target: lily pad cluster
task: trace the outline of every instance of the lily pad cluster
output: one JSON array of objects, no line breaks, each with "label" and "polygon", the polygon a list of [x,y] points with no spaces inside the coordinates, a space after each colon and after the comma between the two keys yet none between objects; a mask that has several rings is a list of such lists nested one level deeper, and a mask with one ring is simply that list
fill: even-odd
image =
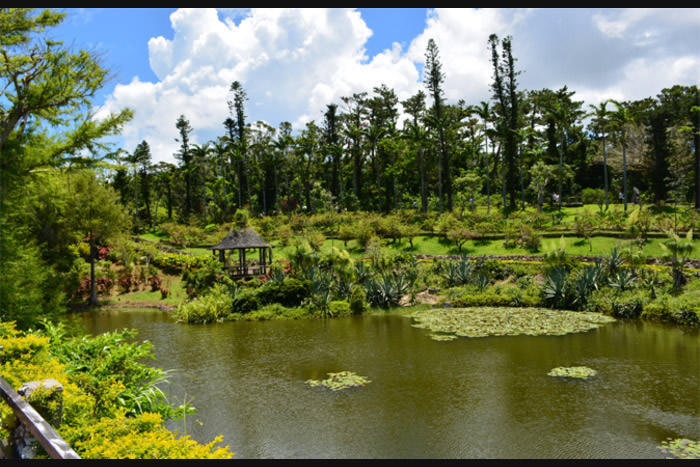
[{"label": "lily pad cluster", "polygon": [[670,439],[663,441],[659,448],[666,454],[672,458],[689,459],[700,459],[700,441],[694,441],[689,439],[681,438],[679,439]]},{"label": "lily pad cluster", "polygon": [[431,339],[438,341],[450,341],[458,338],[457,337],[457,336],[453,334],[445,334],[433,333],[430,335]]},{"label": "lily pad cluster", "polygon": [[372,381],[366,377],[358,375],[350,371],[342,371],[335,373],[328,373],[328,378],[324,380],[312,380],[312,379],[305,381],[312,387],[321,386],[329,389],[335,391],[362,386]]},{"label": "lily pad cluster", "polygon": [[593,376],[597,374],[596,370],[583,366],[577,367],[558,367],[551,370],[548,374],[549,376],[564,377],[582,379],[586,379]]},{"label": "lily pad cluster", "polygon": [[598,313],[578,312],[540,308],[476,307],[468,308],[431,309],[416,311],[407,315],[415,320],[414,327],[428,329],[433,332],[433,338],[441,333],[451,333],[457,336],[472,337],[528,335],[562,335],[570,333],[585,332],[616,320],[615,319]]}]

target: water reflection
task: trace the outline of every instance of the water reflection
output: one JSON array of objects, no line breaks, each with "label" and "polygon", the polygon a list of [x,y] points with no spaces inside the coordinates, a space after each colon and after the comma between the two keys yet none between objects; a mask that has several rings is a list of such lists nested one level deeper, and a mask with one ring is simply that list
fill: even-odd
[{"label": "water reflection", "polygon": [[[177,324],[164,312],[111,311],[84,315],[84,323],[92,333],[125,328],[139,329],[138,338],[152,341],[160,368],[176,369],[166,390],[175,400],[192,399],[199,413],[174,427],[205,443],[220,433],[240,458],[663,458],[656,446],[667,437],[700,438],[700,340],[698,333],[647,323],[618,322],[586,333],[563,336],[462,338],[448,342],[431,341],[426,330],[412,328],[410,319],[388,315],[325,320],[246,322],[199,326]],[[364,387],[336,393],[306,386],[306,379],[324,379],[328,372],[350,370],[373,381]],[[551,367],[577,365],[593,367],[599,374],[589,381],[569,381],[546,376]]]}]

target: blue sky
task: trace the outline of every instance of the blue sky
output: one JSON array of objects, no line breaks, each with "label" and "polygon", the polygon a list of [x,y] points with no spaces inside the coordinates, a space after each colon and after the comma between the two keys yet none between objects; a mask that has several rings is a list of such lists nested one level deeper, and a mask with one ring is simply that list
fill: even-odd
[{"label": "blue sky", "polygon": [[223,134],[221,122],[228,116],[229,83],[238,79],[248,94],[247,112],[249,121],[264,121],[277,128],[282,121],[290,121],[298,131],[311,119],[320,122],[327,103],[341,104],[340,97],[386,84],[403,100],[423,88],[420,74],[429,37],[436,41],[446,77],[445,92],[448,102],[463,99],[469,104],[489,99],[491,72],[487,42],[490,33],[512,36],[521,89],[558,89],[565,86],[576,92],[575,98],[594,105],[605,99],[639,99],[655,95],[674,84],[690,85],[700,83],[700,9],[290,9],[62,9],[68,16],[52,35],[69,45],[98,52],[115,76],[95,100],[98,116],[127,107],[134,109],[135,118],[124,130],[118,144],[130,152],[142,140],[148,140],[155,160],[172,160],[177,146],[175,120],[183,113],[194,127],[194,141],[201,144]]},{"label": "blue sky", "polygon": [[[55,32],[57,38],[78,47],[97,50],[104,54],[105,65],[116,75],[114,80],[103,90],[102,95],[109,93],[118,82],[130,81],[133,76],[139,76],[142,81],[154,81],[158,79],[149,65],[148,42],[150,38],[160,36],[172,39],[173,33],[169,17],[177,8],[68,8],[59,10],[68,13],[63,23]],[[367,55],[371,57],[392,46],[395,41],[405,47],[424,30],[428,8],[359,8],[362,18],[372,30],[372,34],[365,44]]]}]

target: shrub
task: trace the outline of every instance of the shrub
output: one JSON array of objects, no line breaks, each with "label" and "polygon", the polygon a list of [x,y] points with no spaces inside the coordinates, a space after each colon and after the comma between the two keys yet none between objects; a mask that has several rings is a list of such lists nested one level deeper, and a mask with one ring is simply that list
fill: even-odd
[{"label": "shrub", "polygon": [[697,293],[691,295],[682,295],[676,296],[668,294],[664,294],[646,304],[641,315],[643,318],[672,323],[693,326],[700,326],[700,301]]},{"label": "shrub", "polygon": [[534,252],[539,251],[541,243],[541,238],[539,234],[533,228],[525,224],[521,224],[519,231],[519,237],[518,242],[521,247],[527,250]]},{"label": "shrub", "polygon": [[259,308],[262,304],[259,300],[256,289],[244,288],[237,291],[231,303],[231,311],[237,313],[246,314]]},{"label": "shrub", "polygon": [[186,249],[188,246],[200,243],[205,240],[205,234],[199,227],[190,225],[185,225],[174,223],[164,223],[159,226],[162,231],[169,237],[171,242],[175,245]]},{"label": "shrub", "polygon": [[293,307],[300,306],[304,299],[309,296],[311,289],[311,281],[307,280],[302,280],[290,277],[286,277],[281,281],[272,281],[267,283],[255,292],[261,304],[278,303],[286,307]]},{"label": "shrub", "polygon": [[182,274],[183,285],[190,296],[197,296],[203,294],[212,287],[217,284],[223,285],[227,287],[231,287],[233,282],[226,272],[224,272],[219,261],[211,259],[211,260],[202,262],[201,266],[185,269]]},{"label": "shrub", "polygon": [[347,301],[341,300],[336,301],[330,301],[328,304],[328,313],[332,316],[336,317],[341,316],[347,316],[353,313],[350,305]]},{"label": "shrub", "polygon": [[590,311],[597,312],[619,318],[635,318],[640,316],[646,304],[649,300],[641,290],[629,290],[612,295],[608,289],[603,288],[592,293],[591,294],[585,308],[586,311]]},{"label": "shrub", "polygon": [[103,418],[92,424],[63,430],[65,439],[81,457],[95,459],[120,459],[124,458],[137,459],[230,459],[233,455],[228,446],[224,447],[216,446],[223,438],[218,437],[208,444],[200,444],[186,436],[179,437],[165,428],[161,417],[157,414],[147,413],[134,417]]},{"label": "shrub", "polygon": [[136,291],[142,282],[137,278],[128,274],[121,277],[118,282],[120,289],[123,293],[128,293],[133,290]]},{"label": "shrub", "polygon": [[[215,284],[207,293],[188,302],[180,304],[177,308],[175,314],[178,321],[183,322],[200,324],[204,324],[212,322],[221,322],[236,308],[232,301],[227,287],[221,284]],[[241,294],[237,294],[236,299]]]},{"label": "shrub", "polygon": [[161,289],[162,279],[160,276],[156,275],[152,275],[149,279],[149,283],[151,288],[151,291],[157,291]]},{"label": "shrub", "polygon": [[462,248],[467,241],[472,239],[476,237],[477,235],[468,229],[464,227],[460,226],[455,226],[447,231],[446,237],[457,245],[459,253],[461,254]]},{"label": "shrub", "polygon": [[605,193],[603,189],[597,188],[584,188],[581,192],[581,200],[583,204],[598,204],[601,209],[603,204],[605,200]]},{"label": "shrub", "polygon": [[543,254],[543,262],[545,265],[545,270],[552,269],[558,267],[562,267],[569,271],[573,269],[578,265],[579,261],[566,253],[564,236],[560,237],[558,246],[552,242],[547,250]]},{"label": "shrub", "polygon": [[503,280],[514,273],[512,266],[504,262],[493,259],[489,259],[482,257],[476,261],[475,268],[475,272],[482,274],[493,280]]},{"label": "shrub", "polygon": [[359,245],[362,249],[366,249],[372,238],[376,236],[375,230],[369,222],[360,220],[356,225],[355,230],[355,238]]},{"label": "shrub", "polygon": [[[145,357],[152,357],[149,344],[126,342],[135,336],[135,331],[110,333],[95,337],[67,338],[62,327],[45,323],[45,334],[18,332],[12,322],[0,323],[0,346],[2,350],[2,375],[12,387],[18,387],[25,382],[53,378],[63,386],[63,421],[59,433],[81,458],[174,458],[230,458],[233,454],[228,447],[219,447],[220,437],[207,444],[200,444],[184,436],[178,436],[166,429],[164,422],[176,409],[152,411],[153,407],[146,407],[147,398],[154,393],[151,383],[155,374],[162,375],[163,371],[137,362]],[[1,434],[6,440],[14,423],[9,406],[0,403]],[[137,410],[137,400],[144,410]]]},{"label": "shrub", "polygon": [[261,320],[282,319],[296,319],[308,316],[308,311],[302,307],[293,307],[289,308],[277,303],[273,303],[263,306],[258,309],[246,314],[244,319],[257,321]]},{"label": "shrub", "polygon": [[354,286],[351,292],[349,299],[349,303],[352,314],[360,314],[364,312],[367,308],[366,295],[362,287],[358,286]]}]

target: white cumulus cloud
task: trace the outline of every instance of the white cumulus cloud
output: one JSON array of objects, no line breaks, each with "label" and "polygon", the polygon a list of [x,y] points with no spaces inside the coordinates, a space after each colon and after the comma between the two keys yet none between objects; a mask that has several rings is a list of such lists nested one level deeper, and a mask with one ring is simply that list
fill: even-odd
[{"label": "white cumulus cloud", "polygon": [[565,85],[577,93],[575,98],[598,104],[604,98],[635,99],[650,97],[675,84],[690,85],[700,83],[700,57],[697,46],[700,35],[700,9],[429,9],[424,30],[404,48],[398,43],[369,58],[364,47],[373,33],[355,8],[265,9],[180,9],[171,14],[172,38],[152,37],[148,43],[150,65],[158,80],[154,83],[133,78],[131,82],[117,85],[102,107],[101,113],[131,107],[136,118],[125,127],[123,148],[131,152],[143,138],[150,143],[155,161],[172,160],[177,147],[175,121],[183,113],[194,128],[193,142],[201,144],[224,134],[222,121],[230,115],[226,101],[232,98],[229,88],[234,80],[240,81],[248,96],[246,110],[248,122],[263,120],[275,127],[287,120],[300,130],[309,120],[320,122],[327,104],[340,104],[340,98],[385,84],[402,100],[425,88],[420,78],[428,39],[435,39],[445,75],[445,96],[451,103],[463,98],[470,105],[489,99],[492,73],[488,35],[512,36],[520,89],[557,89]]},{"label": "white cumulus cloud", "polygon": [[298,129],[310,120],[320,121],[327,104],[340,102],[340,97],[361,91],[368,91],[383,83],[395,89],[402,99],[417,91],[418,72],[414,62],[403,56],[399,46],[369,59],[365,54],[364,45],[372,33],[355,9],[250,9],[238,22],[215,9],[179,9],[170,16],[173,38],[155,37],[148,42],[150,64],[159,81],[155,83],[142,82],[135,78],[129,83],[118,85],[103,107],[103,112],[128,107],[135,110],[135,118],[124,131],[125,149],[132,150],[143,138],[149,142],[155,160],[172,160],[177,147],[175,122],[180,113],[186,116],[194,130],[193,142],[200,144],[224,133],[222,123],[229,115],[227,103],[232,97],[229,88],[234,80],[240,81],[247,94],[246,112],[249,121],[263,120],[274,126],[290,120]]}]

